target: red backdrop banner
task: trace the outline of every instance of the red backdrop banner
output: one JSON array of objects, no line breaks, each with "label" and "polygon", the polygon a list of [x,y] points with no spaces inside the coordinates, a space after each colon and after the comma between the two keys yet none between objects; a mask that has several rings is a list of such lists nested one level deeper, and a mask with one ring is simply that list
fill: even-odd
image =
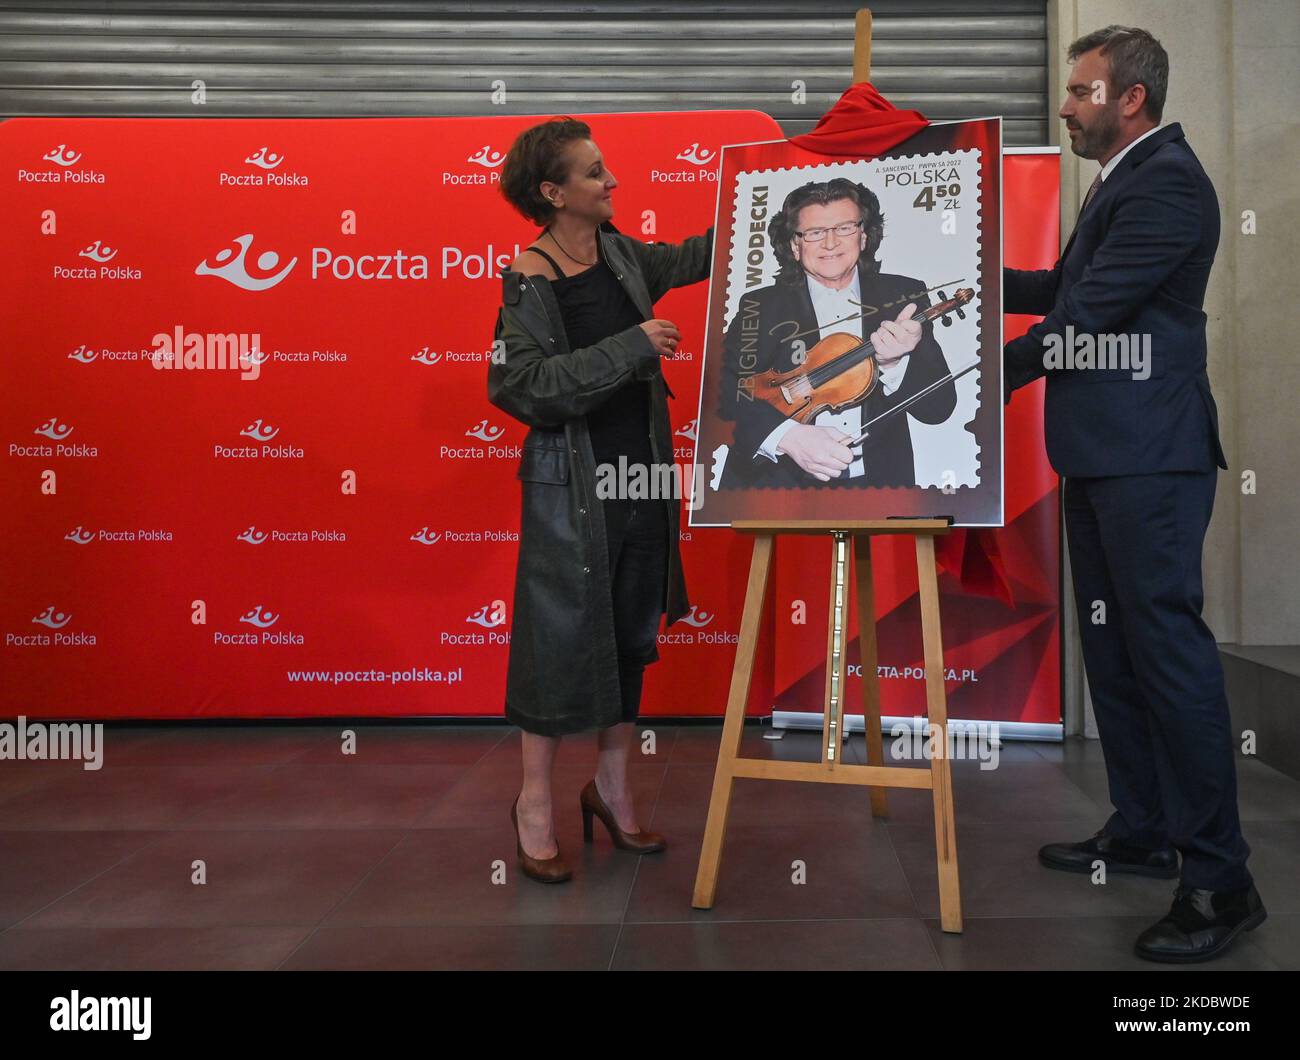
[{"label": "red backdrop banner", "polygon": [[[503,267],[536,235],[498,193],[499,168],[512,138],[538,116],[462,119],[14,119],[0,124],[0,177],[7,185],[0,253],[6,312],[0,322],[4,531],[0,713],[33,717],[124,718],[355,716],[501,716],[520,506],[515,470],[525,428],[488,404],[485,379]],[[755,111],[586,116],[616,177],[617,227],[641,238],[674,241],[705,230],[713,219],[720,145],[781,138],[775,121]],[[647,671],[644,715],[721,715],[739,623],[751,539],[724,529],[682,530],[692,615],[661,635],[663,661]],[[1020,595],[1038,571],[1051,596],[1034,597],[1042,624],[1055,615],[1058,538],[1037,410],[1022,400],[1007,410],[1008,529],[1000,539]],[[1016,266],[1050,266],[1056,245],[1056,160],[1006,159],[1007,261]],[[680,464],[692,458],[707,285],[670,292],[656,311],[681,327],[684,351],[667,365]],[[1057,719],[1055,658],[1001,686],[999,718]],[[751,706],[765,712],[798,684],[772,612]],[[985,638],[1021,638],[1028,616],[983,600]],[[906,600],[906,565],[881,556],[882,604]],[[949,666],[965,666],[964,644],[953,637],[953,597],[944,597]]]}]

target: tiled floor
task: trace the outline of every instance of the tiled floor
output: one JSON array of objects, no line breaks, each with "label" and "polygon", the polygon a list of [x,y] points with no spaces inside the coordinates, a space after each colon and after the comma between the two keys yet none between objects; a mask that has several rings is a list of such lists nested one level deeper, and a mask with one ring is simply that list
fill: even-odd
[{"label": "tiled floor", "polygon": [[[1104,886],[1039,867],[1034,853],[1043,842],[1086,838],[1109,814],[1101,752],[1097,743],[1007,744],[996,771],[953,762],[965,931],[946,935],[939,926],[929,792],[892,790],[889,820],[873,820],[862,789],[786,782],[737,781],[716,903],[709,912],[690,908],[720,726],[655,726],[656,755],[636,758],[633,783],[644,824],[668,836],[669,850],[642,858],[614,850],[599,827],[595,846],[583,846],[577,794],[594,769],[594,735],[565,740],[556,767],[559,842],[576,870],[571,883],[545,887],[519,874],[508,811],[519,784],[519,733],[503,727],[357,726],[359,754],[340,755],[340,725],[306,727],[108,728],[103,770],[85,772],[79,763],[0,762],[0,968],[89,969],[163,968],[1112,969],[1172,970],[1133,957],[1132,939],[1168,908],[1174,883],[1117,876]],[[1217,969],[1300,969],[1300,784],[1252,759],[1239,761],[1240,808],[1268,921],[1212,966]],[[818,736],[791,732],[771,742],[756,728],[746,731],[745,755],[816,761]],[[848,757],[862,762],[862,737],[855,736]]]}]

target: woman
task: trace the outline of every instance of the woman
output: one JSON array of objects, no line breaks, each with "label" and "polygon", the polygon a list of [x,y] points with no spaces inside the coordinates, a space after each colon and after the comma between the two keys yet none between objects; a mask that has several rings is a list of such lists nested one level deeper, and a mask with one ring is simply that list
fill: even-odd
[{"label": "woman", "polygon": [[600,816],[617,848],[643,853],[664,850],[664,837],[640,830],[628,785],[627,767],[645,665],[656,660],[660,614],[671,624],[689,612],[678,546],[680,506],[676,497],[650,499],[605,498],[597,492],[597,466],[672,463],[672,436],[660,356],[673,356],[681,337],[672,322],[653,318],[653,303],[671,288],[707,279],[713,230],[677,245],[647,244],[619,233],[610,224],[614,180],[584,122],[559,117],[527,129],[515,140],[502,167],[501,190],[516,209],[544,231],[503,273],[503,295],[488,378],[489,401],[529,426],[517,475],[522,483],[521,528],[505,706],[506,718],[523,729],[523,784],[511,812],[522,870],[533,879],[555,883],[571,877],[555,839],[551,788],[552,766],[562,735],[599,729],[596,776],[580,793],[585,839],[592,842],[592,816]]}]

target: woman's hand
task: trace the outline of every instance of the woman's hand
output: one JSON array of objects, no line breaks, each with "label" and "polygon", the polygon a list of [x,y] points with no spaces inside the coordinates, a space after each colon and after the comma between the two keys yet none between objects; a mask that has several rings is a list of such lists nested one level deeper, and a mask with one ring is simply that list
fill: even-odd
[{"label": "woman's hand", "polygon": [[655,350],[661,356],[674,357],[677,346],[680,342],[680,333],[672,322],[661,319],[652,319],[639,325],[646,334]]}]

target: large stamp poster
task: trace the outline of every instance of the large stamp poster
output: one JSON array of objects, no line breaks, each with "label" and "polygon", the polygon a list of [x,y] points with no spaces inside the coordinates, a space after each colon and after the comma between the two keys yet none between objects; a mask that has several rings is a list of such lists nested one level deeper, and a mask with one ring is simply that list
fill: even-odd
[{"label": "large stamp poster", "polygon": [[996,526],[1003,521],[1002,486],[1001,130],[998,118],[932,125],[879,157],[831,160],[784,141],[724,147],[720,183],[690,519],[691,526],[729,525],[734,519],[864,519],[949,515],[961,526]]}]

